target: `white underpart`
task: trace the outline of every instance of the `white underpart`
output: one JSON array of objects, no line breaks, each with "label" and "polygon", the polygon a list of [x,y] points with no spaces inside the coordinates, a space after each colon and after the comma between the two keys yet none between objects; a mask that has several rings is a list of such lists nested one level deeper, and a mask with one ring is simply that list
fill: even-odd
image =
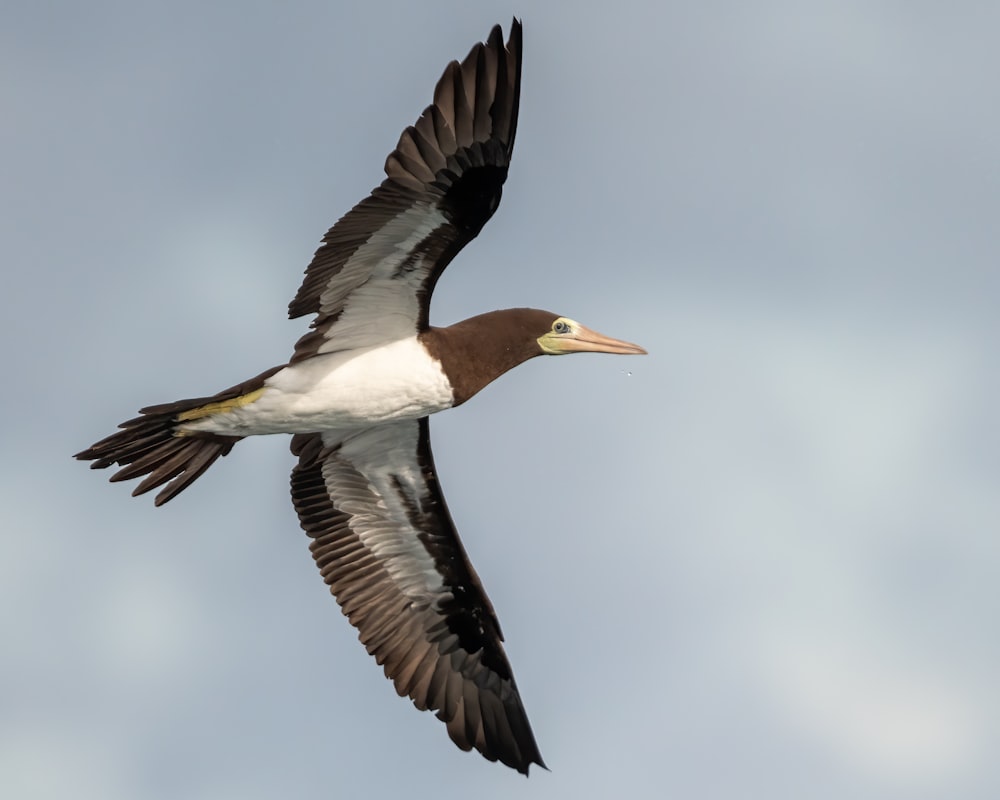
[{"label": "white underpart", "polygon": [[[403,422],[369,429],[344,439],[340,447],[324,465],[323,474],[328,489],[342,511],[351,515],[349,526],[385,568],[401,591],[415,600],[430,603],[440,600],[445,588],[433,560],[421,541],[410,517],[410,508],[419,508],[426,493],[426,486],[417,456],[419,430],[416,422]],[[340,439],[335,433],[322,437],[326,445],[336,445]],[[364,488],[358,485],[355,474],[360,474],[367,484]]]},{"label": "white underpart", "polygon": [[432,265],[423,257],[400,274],[399,269],[410,256],[415,248],[435,230],[448,222],[438,208],[428,203],[418,203],[402,212],[372,234],[368,241],[356,250],[320,296],[320,310],[326,313],[343,305],[340,315],[328,331],[328,339],[318,350],[322,353],[334,352],[403,337],[414,333],[420,309],[417,294]]},{"label": "white underpart", "polygon": [[452,390],[439,362],[432,358],[414,335],[384,345],[321,355],[287,366],[266,380],[263,394],[252,403],[183,424],[184,430],[240,435],[350,430],[395,420],[416,419],[451,407],[453,400]]}]

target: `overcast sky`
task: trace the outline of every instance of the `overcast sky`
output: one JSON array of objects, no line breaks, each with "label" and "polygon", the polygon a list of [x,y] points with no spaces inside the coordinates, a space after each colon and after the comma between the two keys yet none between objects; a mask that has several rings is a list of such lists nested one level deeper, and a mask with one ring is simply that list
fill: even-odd
[{"label": "overcast sky", "polygon": [[[1000,357],[1000,198],[999,5],[984,3],[547,3],[455,2],[92,3],[23,3],[0,14],[0,232],[4,246],[0,309],[5,454],[0,492],[0,797],[116,800],[304,797],[476,797],[880,798],[1000,797]],[[439,282],[431,315],[437,325],[506,306],[541,306],[648,348],[647,358],[536,359],[431,424],[439,475],[457,525],[501,618],[516,676],[549,772],[523,777],[452,746],[441,723],[398,699],[322,585],[287,497],[292,458],[282,437],[244,442],[177,500],[160,509],[69,458],[145,405],[212,393],[286,360],[307,322],[285,320],[285,309],[325,229],[381,180],[384,157],[428,102],[443,67],[516,13],[526,25],[522,104],[514,161],[499,213]]]}]

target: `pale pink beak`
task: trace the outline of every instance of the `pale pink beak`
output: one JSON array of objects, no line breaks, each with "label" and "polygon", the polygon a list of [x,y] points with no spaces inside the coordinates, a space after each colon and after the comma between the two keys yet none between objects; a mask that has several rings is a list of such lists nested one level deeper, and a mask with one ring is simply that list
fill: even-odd
[{"label": "pale pink beak", "polygon": [[558,338],[557,348],[565,353],[576,352],[597,352],[613,354],[647,354],[646,350],[638,345],[609,337],[578,324],[572,335]]}]

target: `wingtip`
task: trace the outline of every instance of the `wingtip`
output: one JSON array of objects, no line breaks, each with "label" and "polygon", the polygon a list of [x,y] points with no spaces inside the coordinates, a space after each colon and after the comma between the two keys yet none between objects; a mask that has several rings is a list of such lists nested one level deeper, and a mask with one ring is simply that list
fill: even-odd
[{"label": "wingtip", "polygon": [[547,772],[551,772],[551,770],[543,761],[540,755],[536,755],[536,757],[525,765],[523,769],[518,769],[518,771],[526,777],[530,777],[529,772],[532,765],[536,765]]},{"label": "wingtip", "polygon": [[512,44],[520,52],[523,39],[523,28],[522,21],[515,16],[512,20],[507,43],[508,50],[512,49]]}]

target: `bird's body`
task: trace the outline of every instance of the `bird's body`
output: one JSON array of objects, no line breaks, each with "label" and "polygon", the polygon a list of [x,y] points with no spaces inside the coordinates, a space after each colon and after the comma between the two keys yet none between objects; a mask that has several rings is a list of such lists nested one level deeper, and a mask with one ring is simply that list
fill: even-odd
[{"label": "bird's body", "polygon": [[499,26],[460,63],[452,61],[435,89],[434,102],[404,134],[386,162],[387,179],[329,230],[288,310],[292,317],[315,314],[311,330],[300,339],[289,362],[215,395],[148,407],[114,434],[76,455],[98,469],[118,464],[113,481],[142,478],[134,495],[159,487],[157,506],[173,498],[248,435],[292,434],[292,452],[300,459],[292,474],[291,498],[321,574],[362,641],[402,695],[408,695],[418,708],[435,710],[455,743],[527,773],[530,763],[543,764],[504,651],[498,620],[457,535],[440,490],[430,448],[428,416],[464,402],[506,371],[533,357],[573,352],[644,353],[641,347],[600,335],[567,318],[533,308],[492,311],[443,328],[429,326],[429,304],[434,285],[447,264],[480,230],[498,207],[516,132],[521,65],[521,27],[515,19],[505,47]]},{"label": "bird's body", "polygon": [[242,436],[310,431],[350,430],[397,420],[418,419],[448,408],[453,404],[451,388],[441,364],[431,357],[415,335],[385,344],[319,355],[284,367],[266,380],[260,394],[250,403],[183,422],[178,429],[186,433],[200,432]]}]

